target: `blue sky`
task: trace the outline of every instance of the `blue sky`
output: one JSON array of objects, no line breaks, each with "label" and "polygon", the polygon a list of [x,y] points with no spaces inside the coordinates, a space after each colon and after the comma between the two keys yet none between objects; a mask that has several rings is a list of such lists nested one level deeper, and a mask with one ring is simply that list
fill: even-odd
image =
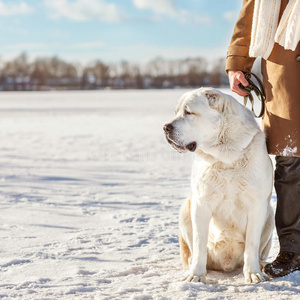
[{"label": "blue sky", "polygon": [[0,0],[0,56],[2,60],[9,59],[24,51],[28,53],[31,58],[56,55],[69,61],[88,62],[97,59],[107,62],[117,62],[123,60],[142,62],[160,56],[170,59],[201,56],[211,59],[225,56],[235,22],[242,4],[242,0],[98,0]]}]

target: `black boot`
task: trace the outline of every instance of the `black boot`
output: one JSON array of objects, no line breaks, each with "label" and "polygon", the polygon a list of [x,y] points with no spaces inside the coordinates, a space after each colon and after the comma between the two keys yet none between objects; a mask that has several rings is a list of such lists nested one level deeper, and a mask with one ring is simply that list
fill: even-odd
[{"label": "black boot", "polygon": [[279,277],[287,275],[295,271],[300,270],[300,254],[293,253],[291,252],[281,251],[278,255],[277,257],[272,263],[266,264],[263,270],[266,274],[272,277]]}]

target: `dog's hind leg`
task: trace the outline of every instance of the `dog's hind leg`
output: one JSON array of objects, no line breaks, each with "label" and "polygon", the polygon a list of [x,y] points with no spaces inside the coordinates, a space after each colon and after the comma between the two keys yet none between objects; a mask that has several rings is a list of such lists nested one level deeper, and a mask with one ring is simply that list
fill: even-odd
[{"label": "dog's hind leg", "polygon": [[181,260],[184,267],[188,268],[190,263],[189,259],[190,259],[192,255],[191,251],[192,247],[192,226],[190,210],[191,210],[191,199],[187,199],[183,204],[181,207],[180,211],[179,224],[179,234],[180,250]]},{"label": "dog's hind leg", "polygon": [[190,250],[187,243],[186,242],[183,238],[180,230],[179,229],[179,233],[180,251],[181,261],[184,267],[187,268],[189,267],[189,258],[191,255]]}]

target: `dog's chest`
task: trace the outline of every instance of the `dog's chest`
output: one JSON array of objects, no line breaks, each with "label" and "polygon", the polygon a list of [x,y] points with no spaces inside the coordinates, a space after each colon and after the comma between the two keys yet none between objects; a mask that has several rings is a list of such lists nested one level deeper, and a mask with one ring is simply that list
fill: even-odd
[{"label": "dog's chest", "polygon": [[215,210],[224,212],[224,214],[229,215],[238,211],[246,211],[248,204],[246,200],[249,193],[248,188],[247,179],[243,171],[232,168],[226,168],[216,165],[210,166],[201,164],[194,166],[192,176],[192,186],[193,192],[197,194],[197,198],[203,203],[203,202],[209,205]]}]

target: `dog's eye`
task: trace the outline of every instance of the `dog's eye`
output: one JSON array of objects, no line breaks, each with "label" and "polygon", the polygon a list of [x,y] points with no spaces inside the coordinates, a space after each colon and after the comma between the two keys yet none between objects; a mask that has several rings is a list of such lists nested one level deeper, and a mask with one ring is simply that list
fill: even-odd
[{"label": "dog's eye", "polygon": [[187,110],[185,110],[184,113],[186,115],[192,115],[193,113]]}]

